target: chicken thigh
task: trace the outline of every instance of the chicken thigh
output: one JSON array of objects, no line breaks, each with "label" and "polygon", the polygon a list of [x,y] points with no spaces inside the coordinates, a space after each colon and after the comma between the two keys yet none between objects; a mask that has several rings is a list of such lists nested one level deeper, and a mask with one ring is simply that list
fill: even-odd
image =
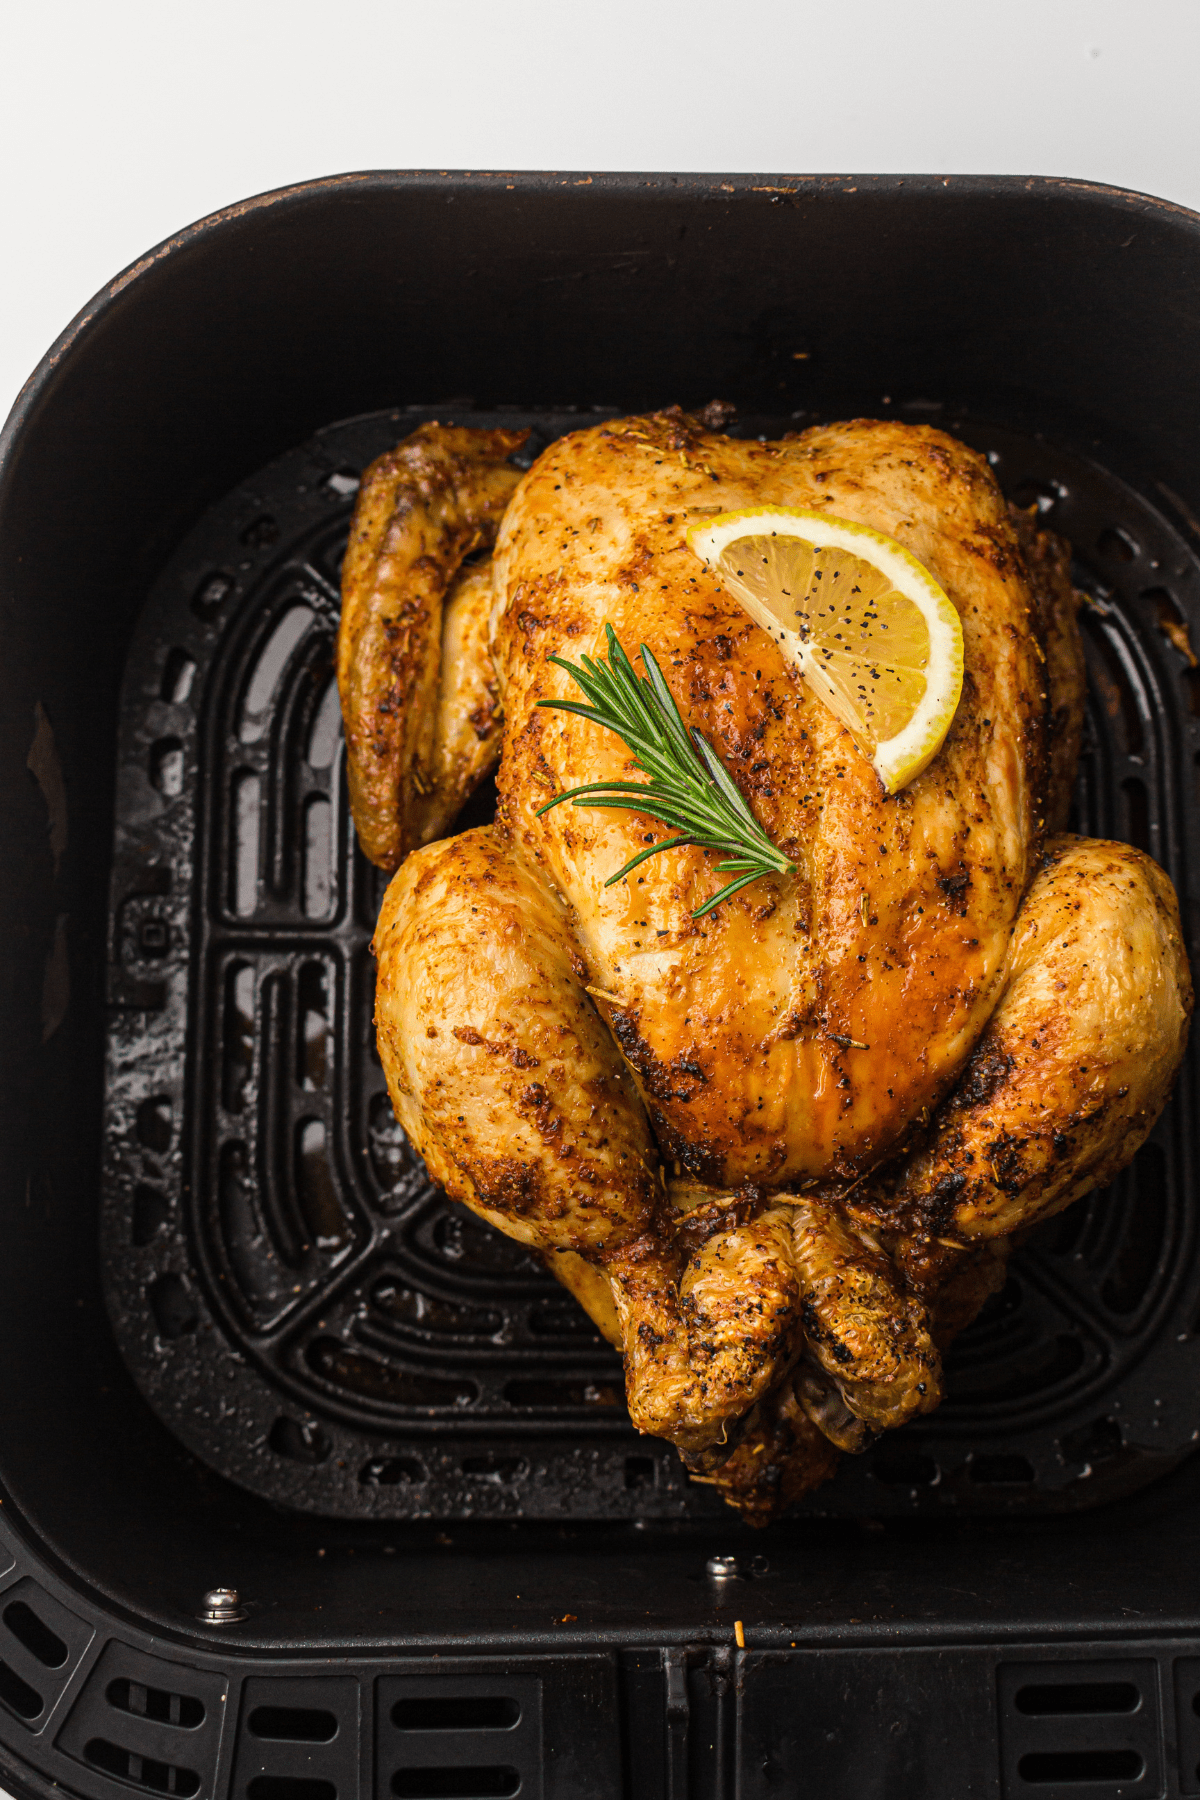
[{"label": "chicken thigh", "polygon": [[[514,434],[424,427],[366,474],[347,561],[339,659],[356,824],[369,855],[395,869],[375,933],[379,1049],[398,1118],[438,1183],[502,1230],[537,1248],[624,1355],[629,1412],[638,1428],[672,1439],[695,1470],[756,1519],[828,1475],[835,1454],[938,1404],[941,1348],[999,1281],[1010,1234],[1106,1181],[1133,1156],[1163,1107],[1186,1042],[1192,990],[1170,881],[1135,849],[1062,837],[1082,719],[1082,659],[1063,547],[1008,509],[984,460],[934,428],[866,421],[818,428],[773,444],[728,438],[675,410],[579,430],[551,446],[518,483]],[[756,503],[815,509],[886,532],[926,566],[960,613],[965,665],[962,698],[944,745],[921,776],[890,796],[849,734],[685,542],[690,525]],[[548,658],[603,655],[605,626],[655,655],[687,724],[701,728],[793,873],[764,876],[697,920],[692,914],[724,884],[707,852],[689,845],[653,855],[613,887],[613,871],[670,833],[639,812],[543,804],[580,783],[637,777],[632,755],[612,732],[539,702],[572,698],[571,677]],[[499,805],[493,826],[434,840],[498,756]],[[492,561],[461,572],[462,557],[495,541]]]}]

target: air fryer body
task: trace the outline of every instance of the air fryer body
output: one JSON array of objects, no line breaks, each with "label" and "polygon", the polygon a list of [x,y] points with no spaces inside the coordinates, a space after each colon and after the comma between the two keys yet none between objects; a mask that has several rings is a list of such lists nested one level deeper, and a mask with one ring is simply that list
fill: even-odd
[{"label": "air fryer body", "polygon": [[[390,1517],[368,1506],[281,1504],[217,1473],[147,1402],[117,1350],[98,1255],[107,1037],[146,1008],[146,993],[124,978],[110,906],[115,821],[131,855],[139,843],[119,775],[123,681],[149,597],[217,504],[335,422],[416,408],[419,416],[538,415],[731,400],[745,421],[897,414],[1034,445],[1133,494],[1145,530],[1088,513],[1093,598],[1125,615],[1159,591],[1200,626],[1200,218],[1167,203],[1080,183],[1026,179],[363,174],[304,185],[231,208],[152,251],[79,315],[21,394],[0,449],[0,1219],[0,1779],[15,1793],[299,1800],[485,1793],[557,1796],[812,1795],[957,1800],[972,1795],[1192,1794],[1200,1761],[1200,1463],[1185,1457],[1198,1314],[1174,1287],[1079,1446],[1108,1468],[1105,1504],[1082,1512],[1030,1511],[1015,1490],[981,1516],[962,1498],[890,1517],[806,1516],[756,1534],[714,1510],[464,1508]],[[1200,697],[1155,647],[1146,718],[1095,766],[1118,836],[1139,828],[1118,795],[1145,779],[1155,853],[1173,859],[1193,945]],[[1171,1267],[1196,1263],[1194,1063],[1188,1059],[1169,1118]],[[195,1116],[155,1146],[165,1187],[189,1180]],[[220,1585],[240,1591],[244,1621],[202,1624],[202,1595]],[[177,1017],[181,1056],[196,1055],[197,1011]],[[708,1573],[714,1555],[738,1557],[736,1577]],[[1137,630],[1157,647],[1156,599]]]}]

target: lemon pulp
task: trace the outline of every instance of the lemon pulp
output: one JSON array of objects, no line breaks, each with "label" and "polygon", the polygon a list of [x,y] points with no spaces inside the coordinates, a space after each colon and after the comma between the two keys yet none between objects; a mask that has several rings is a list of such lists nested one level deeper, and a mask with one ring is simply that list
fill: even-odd
[{"label": "lemon pulp", "polygon": [[759,624],[769,631],[809,685],[852,734],[889,792],[896,792],[928,765],[946,737],[962,691],[962,633],[957,611],[927,569],[894,540],[864,525],[798,509],[772,507],[722,514],[688,531],[688,544]]}]

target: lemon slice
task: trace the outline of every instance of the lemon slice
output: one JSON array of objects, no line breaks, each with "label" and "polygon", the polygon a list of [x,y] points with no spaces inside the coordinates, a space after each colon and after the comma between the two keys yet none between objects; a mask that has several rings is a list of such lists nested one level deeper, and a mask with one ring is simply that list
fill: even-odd
[{"label": "lemon slice", "polygon": [[761,627],[769,631],[812,689],[850,731],[889,792],[896,792],[924,769],[942,746],[960,700],[963,670],[962,630],[956,609],[926,569],[896,541],[868,527],[813,511],[778,506],[724,513],[688,530],[687,543]]}]

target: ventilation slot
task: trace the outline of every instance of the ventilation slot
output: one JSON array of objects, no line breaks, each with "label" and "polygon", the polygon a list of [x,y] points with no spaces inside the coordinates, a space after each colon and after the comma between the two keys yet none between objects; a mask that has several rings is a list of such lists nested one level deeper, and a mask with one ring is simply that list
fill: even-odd
[{"label": "ventilation slot", "polygon": [[246,1791],[249,1800],[337,1800],[337,1788],[333,1782],[312,1777],[280,1775],[262,1775],[251,1780]]},{"label": "ventilation slot", "polygon": [[392,1721],[399,1729],[407,1731],[441,1731],[450,1732],[511,1729],[519,1723],[521,1715],[520,1704],[512,1698],[483,1695],[448,1695],[401,1700],[392,1708]]},{"label": "ventilation slot", "polygon": [[59,1669],[66,1663],[69,1653],[67,1644],[23,1601],[10,1602],[3,1612],[4,1622],[15,1638],[47,1669]]},{"label": "ventilation slot", "polygon": [[172,1134],[172,1104],[167,1096],[156,1096],[145,1100],[139,1105],[136,1116],[135,1129],[138,1140],[144,1147],[159,1155],[165,1154],[170,1146]]},{"label": "ventilation slot", "polygon": [[141,1684],[126,1678],[120,1678],[109,1683],[106,1695],[109,1704],[119,1711],[187,1729],[195,1729],[203,1723],[205,1716],[204,1704],[195,1697]]},{"label": "ventilation slot", "polygon": [[342,468],[328,475],[322,485],[327,491],[340,499],[346,499],[357,493],[360,483],[359,473],[352,468]]},{"label": "ventilation slot", "polygon": [[897,1444],[880,1451],[872,1458],[872,1472],[877,1480],[889,1486],[929,1486],[935,1484],[939,1477],[938,1465],[932,1458],[902,1444]]},{"label": "ventilation slot", "polygon": [[1145,1767],[1142,1757],[1134,1750],[1084,1750],[1030,1753],[1020,1759],[1017,1770],[1021,1780],[1031,1785],[1043,1785],[1069,1783],[1113,1783],[1135,1779],[1141,1776]]},{"label": "ventilation slot", "polygon": [[4,1592],[0,1608],[0,1705],[25,1724],[44,1720],[56,1705],[71,1680],[81,1655],[92,1636],[92,1629],[62,1605],[33,1580],[25,1577]]},{"label": "ventilation slot", "polygon": [[296,1163],[298,1194],[305,1225],[311,1242],[321,1249],[329,1250],[339,1248],[346,1239],[346,1231],[328,1157],[325,1125],[320,1119],[311,1118],[297,1122],[296,1130]]},{"label": "ventilation slot", "polygon": [[215,572],[204,578],[194,595],[191,603],[194,613],[205,622],[211,622],[218,616],[235,585],[233,577],[223,572]]},{"label": "ventilation slot", "polygon": [[27,1722],[37,1717],[43,1709],[43,1701],[40,1695],[18,1674],[6,1663],[0,1660],[0,1700]]},{"label": "ventilation slot", "polygon": [[379,1682],[381,1774],[391,1769],[391,1791],[397,1800],[468,1800],[519,1793],[541,1800],[544,1756],[542,1741],[542,1682],[535,1677],[507,1676],[500,1692],[485,1677],[395,1678]]},{"label": "ventilation slot", "polygon": [[490,1338],[500,1331],[504,1320],[501,1313],[446,1300],[440,1296],[401,1284],[393,1278],[386,1277],[373,1288],[371,1295],[372,1305],[390,1322],[426,1333],[467,1337]]},{"label": "ventilation slot", "polygon": [[313,1421],[301,1423],[282,1415],[276,1420],[269,1437],[270,1448],[277,1454],[296,1462],[315,1466],[327,1460],[332,1447],[325,1433]]},{"label": "ventilation slot", "polygon": [[436,1220],[431,1237],[438,1252],[449,1266],[473,1276],[527,1276],[541,1273],[541,1266],[533,1253],[525,1246],[493,1230],[465,1209],[457,1208],[444,1210]]},{"label": "ventilation slot", "polygon": [[231,896],[234,912],[240,917],[249,917],[256,911],[258,902],[259,843],[260,829],[260,782],[257,774],[244,770],[236,776],[233,783],[233,892]]},{"label": "ventilation slot", "polygon": [[279,1259],[265,1235],[258,1207],[259,1194],[251,1172],[245,1143],[231,1139],[220,1147],[218,1195],[221,1230],[232,1270],[245,1297],[252,1307],[273,1306],[287,1282]]},{"label": "ventilation slot", "polygon": [[167,799],[176,799],[182,793],[184,782],[184,755],[181,741],[173,736],[155,741],[150,750],[150,776],[153,786]]},{"label": "ventilation slot", "polygon": [[1119,1425],[1112,1419],[1106,1417],[1097,1419],[1076,1431],[1063,1433],[1058,1443],[1066,1462],[1081,1464],[1088,1470],[1118,1455],[1124,1445]]},{"label": "ventilation slot", "polygon": [[1127,777],[1122,784],[1126,811],[1126,840],[1147,854],[1152,854],[1152,847],[1149,799],[1146,784],[1140,777]]},{"label": "ventilation slot", "polygon": [[427,1473],[422,1464],[412,1457],[391,1457],[387,1458],[372,1458],[365,1463],[360,1471],[359,1480],[362,1485],[378,1487],[391,1487],[407,1483],[415,1484],[427,1481]]},{"label": "ventilation slot", "polygon": [[1191,644],[1188,622],[1183,612],[1169,591],[1160,587],[1145,590],[1141,597],[1144,603],[1153,607],[1158,629],[1184,659],[1190,668],[1197,668],[1197,658]]},{"label": "ventilation slot", "polygon": [[394,1114],[390,1099],[386,1091],[374,1095],[371,1103],[368,1128],[368,1146],[371,1169],[380,1190],[380,1203],[385,1210],[398,1206],[410,1195],[415,1184],[424,1180],[424,1172]]},{"label": "ventilation slot", "polygon": [[1131,1682],[1071,1683],[1067,1682],[1024,1686],[1016,1692],[1015,1709],[1024,1714],[1033,1716],[1120,1713],[1134,1712],[1140,1704],[1139,1689]]},{"label": "ventilation slot", "polygon": [[333,1713],[323,1709],[299,1708],[276,1706],[259,1706],[250,1714],[248,1725],[251,1734],[261,1739],[311,1743],[328,1743],[337,1735],[338,1721]]},{"label": "ventilation slot", "polygon": [[165,662],[160,693],[164,702],[177,705],[185,703],[189,698],[196,672],[197,664],[187,652],[177,647],[170,651]]},{"label": "ventilation slot", "polygon": [[116,1778],[149,1792],[177,1796],[184,1800],[198,1792],[200,1785],[199,1774],[188,1768],[174,1765],[128,1751],[106,1739],[97,1737],[89,1740],[85,1748],[85,1758],[91,1765]]},{"label": "ventilation slot", "polygon": [[478,1385],[465,1377],[449,1378],[409,1370],[355,1351],[334,1338],[318,1338],[309,1345],[304,1358],[313,1372],[340,1390],[389,1405],[407,1407],[451,1406],[465,1404],[478,1396]]},{"label": "ventilation slot", "polygon": [[66,1754],[138,1789],[188,1800],[202,1788],[212,1791],[227,1690],[227,1677],[141,1654],[115,1638],[108,1643],[73,1703],[56,1742]]},{"label": "ventilation slot", "polygon": [[137,1247],[143,1247],[150,1243],[169,1217],[170,1205],[166,1195],[159,1190],[144,1184],[138,1184],[134,1189],[131,1231],[132,1242]]},{"label": "ventilation slot", "polygon": [[498,1457],[492,1454],[464,1458],[461,1465],[463,1473],[471,1479],[500,1485],[515,1482],[528,1474],[528,1463],[524,1458],[512,1457]]},{"label": "ventilation slot", "polygon": [[1012,504],[1024,510],[1036,506],[1039,517],[1047,515],[1064,495],[1065,490],[1060,483],[1050,480],[1029,479],[1020,483],[1008,495]]},{"label": "ventilation slot", "polygon": [[241,542],[249,547],[258,549],[268,547],[278,541],[280,533],[278,523],[271,514],[262,514],[245,527],[241,534]]},{"label": "ventilation slot", "polygon": [[300,1086],[307,1092],[321,1091],[326,1087],[330,1055],[329,1008],[326,968],[322,963],[306,963],[301,969],[298,982],[298,1016],[300,1028],[297,1050],[297,1078]]},{"label": "ventilation slot", "polygon": [[1159,1793],[1159,1760],[1158,1675],[1153,1661],[1001,1665],[998,1674],[1002,1758],[1005,1796],[1042,1794],[1045,1800],[1063,1800],[1078,1792],[1096,1800],[1109,1788],[1135,1780],[1147,1795]]},{"label": "ventilation slot", "polygon": [[330,679],[314,717],[310,732],[306,756],[309,767],[316,771],[332,767],[342,736],[342,718],[336,681]]},{"label": "ventilation slot", "polygon": [[623,1405],[623,1396],[614,1385],[580,1381],[559,1381],[543,1378],[510,1381],[504,1386],[504,1397],[513,1407],[548,1408],[615,1408]]},{"label": "ventilation slot", "polygon": [[1027,1325],[1017,1320],[1013,1328],[1013,1342],[1003,1347],[1010,1352],[1002,1358],[987,1359],[967,1374],[955,1366],[953,1393],[956,1399],[968,1399],[975,1405],[996,1405],[1035,1397],[1039,1399],[1061,1383],[1065,1383],[1083,1367],[1088,1352],[1079,1337],[1061,1334],[1043,1341],[1031,1340]]},{"label": "ventilation slot", "polygon": [[362,1697],[357,1679],[311,1675],[300,1677],[250,1678],[243,1689],[242,1721],[227,1800],[335,1800],[340,1795],[352,1800],[360,1793],[359,1724]]},{"label": "ventilation slot", "polygon": [[1139,547],[1129,534],[1119,528],[1108,528],[1101,532],[1097,540],[1097,548],[1101,555],[1110,560],[1126,563],[1132,562],[1139,555]]},{"label": "ventilation slot", "polygon": [[303,907],[305,917],[318,920],[327,918],[331,909],[333,894],[333,807],[328,797],[319,795],[309,799],[304,810]]},{"label": "ventilation slot", "polygon": [[1122,748],[1127,755],[1141,757],[1145,747],[1145,729],[1137,691],[1123,657],[1123,646],[1105,630],[1104,626],[1090,610],[1085,609],[1082,621],[1086,644],[1094,652],[1088,659],[1091,684],[1110,726],[1115,726]]},{"label": "ventilation slot", "polygon": [[398,1800],[490,1800],[494,1796],[517,1795],[521,1784],[518,1771],[508,1765],[414,1768],[399,1771],[393,1776],[392,1789]]},{"label": "ventilation slot", "polygon": [[1177,1751],[1180,1791],[1185,1794],[1200,1794],[1200,1657],[1179,1658],[1174,1664],[1174,1687],[1176,1707]]},{"label": "ventilation slot", "polygon": [[1027,1458],[1019,1455],[998,1455],[973,1455],[969,1464],[969,1477],[972,1483],[987,1485],[1017,1485],[1030,1483],[1035,1479],[1034,1470]]},{"label": "ventilation slot", "polygon": [[186,1285],[179,1275],[169,1272],[156,1280],[148,1290],[148,1298],[160,1337],[171,1342],[194,1333],[198,1323],[198,1309]]},{"label": "ventilation slot", "polygon": [[235,1114],[242,1111],[253,1074],[255,1026],[255,970],[250,964],[234,962],[226,969],[224,1003],[222,1101],[226,1113]]},{"label": "ventilation slot", "polygon": [[1056,1257],[1066,1257],[1076,1250],[1084,1231],[1088,1217],[1088,1208],[1084,1205],[1072,1205],[1046,1225],[1043,1247]]},{"label": "ventilation slot", "polygon": [[1125,1226],[1114,1265],[1101,1290],[1104,1303],[1114,1314],[1125,1315],[1133,1312],[1142,1301],[1151,1285],[1164,1245],[1167,1218],[1167,1176],[1165,1155],[1157,1143],[1149,1142],[1140,1149],[1125,1178],[1131,1191],[1126,1210]]},{"label": "ventilation slot", "polygon": [[339,580],[348,544],[348,531],[343,527],[326,546],[319,558],[320,567],[335,583]]},{"label": "ventilation slot", "polygon": [[538,1337],[551,1337],[600,1341],[600,1336],[593,1322],[581,1307],[564,1305],[556,1297],[531,1307],[528,1318],[529,1330]]},{"label": "ventilation slot", "polygon": [[288,663],[314,620],[310,607],[296,605],[283,615],[263,648],[246,689],[239,732],[242,743],[258,742],[265,735],[272,700]]}]

